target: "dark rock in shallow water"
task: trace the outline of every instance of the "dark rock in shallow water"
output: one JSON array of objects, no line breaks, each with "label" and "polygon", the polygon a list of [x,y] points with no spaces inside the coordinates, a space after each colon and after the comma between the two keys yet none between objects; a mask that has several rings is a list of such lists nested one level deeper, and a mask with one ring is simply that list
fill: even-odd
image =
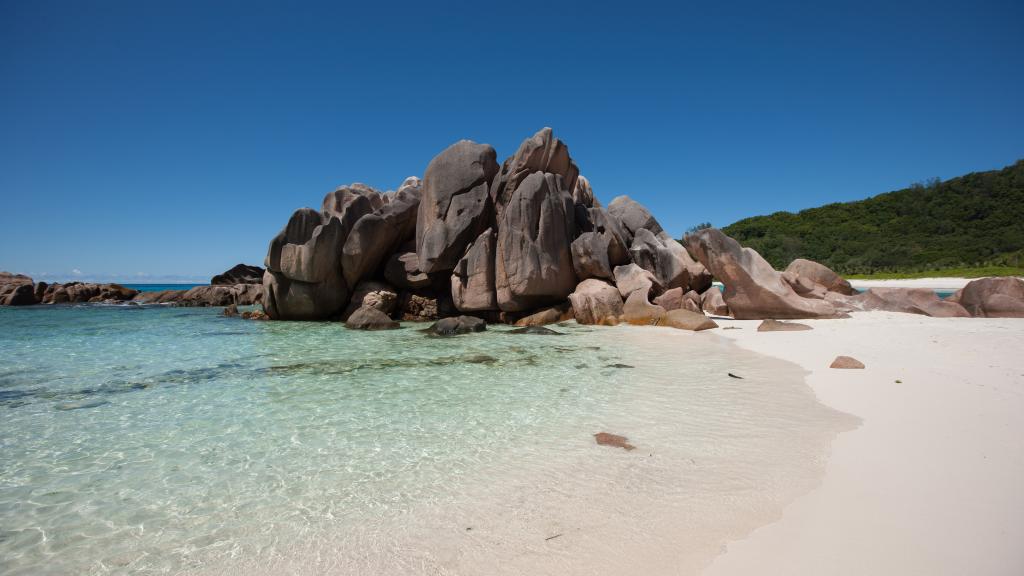
[{"label": "dark rock in shallow water", "polygon": [[346,328],[364,330],[380,330],[395,329],[400,327],[399,323],[394,321],[386,314],[377,308],[370,306],[364,305],[351,314],[345,323]]},{"label": "dark rock in shallow water", "polygon": [[229,270],[217,275],[212,278],[210,284],[215,285],[257,284],[262,284],[264,272],[263,267],[243,264],[238,264]]},{"label": "dark rock in shallow water", "polygon": [[509,331],[510,334],[542,335],[564,335],[564,333],[552,330],[543,326],[538,326],[532,325],[514,329]]},{"label": "dark rock in shallow water", "polygon": [[222,315],[226,317],[235,317],[239,316],[239,312],[237,307],[235,304],[231,304],[223,309]]},{"label": "dark rock in shallow water", "polygon": [[622,369],[631,369],[635,367],[634,366],[620,363],[615,363],[607,366],[607,367],[611,368]]},{"label": "dark rock in shallow water", "polygon": [[101,406],[110,403],[106,401],[99,400],[95,401],[87,401],[63,403],[55,406],[55,410],[67,411],[90,408]]},{"label": "dark rock in shallow water", "polygon": [[629,451],[636,449],[633,445],[628,443],[628,438],[623,436],[613,434],[605,432],[594,434],[595,441],[600,445],[619,447]]},{"label": "dark rock in shallow water", "polygon": [[465,334],[476,332],[481,332],[486,330],[486,322],[482,319],[470,316],[459,316],[441,319],[427,329],[426,331],[432,335],[447,336]]}]

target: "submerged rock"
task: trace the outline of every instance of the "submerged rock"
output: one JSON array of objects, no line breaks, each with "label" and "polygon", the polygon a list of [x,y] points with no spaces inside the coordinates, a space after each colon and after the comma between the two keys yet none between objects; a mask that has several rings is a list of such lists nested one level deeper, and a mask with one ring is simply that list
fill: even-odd
[{"label": "submerged rock", "polygon": [[458,335],[485,331],[487,326],[484,320],[476,317],[468,316],[458,316],[441,319],[427,329],[427,332],[434,335],[445,336]]},{"label": "submerged rock", "polygon": [[531,335],[563,335],[565,334],[542,326],[531,325],[515,329],[509,331],[510,334]]},{"label": "submerged rock", "polygon": [[622,448],[628,451],[635,449],[635,446],[629,443],[627,437],[622,436],[605,432],[600,432],[593,435],[598,445],[618,447]]}]

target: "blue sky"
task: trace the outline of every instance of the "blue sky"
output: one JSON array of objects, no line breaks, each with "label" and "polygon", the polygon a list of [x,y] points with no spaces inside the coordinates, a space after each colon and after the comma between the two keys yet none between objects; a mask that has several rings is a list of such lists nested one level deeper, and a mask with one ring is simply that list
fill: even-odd
[{"label": "blue sky", "polygon": [[422,171],[434,155],[460,137],[491,143],[502,160],[539,127],[553,126],[603,202],[625,193],[646,204],[673,234],[703,220],[722,226],[747,216],[862,198],[935,176],[947,178],[971,171],[999,168],[1024,157],[1023,2],[996,2],[566,2],[296,3],[274,2],[65,2],[0,0],[0,268],[54,278],[208,278],[238,262],[261,263],[268,242],[297,207],[318,205],[326,191],[357,180],[385,190]]}]

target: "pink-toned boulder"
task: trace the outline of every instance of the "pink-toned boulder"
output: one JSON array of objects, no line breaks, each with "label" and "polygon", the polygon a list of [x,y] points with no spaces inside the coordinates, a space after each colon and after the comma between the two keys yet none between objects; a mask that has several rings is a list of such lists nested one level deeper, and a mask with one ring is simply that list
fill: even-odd
[{"label": "pink-toned boulder", "polygon": [[830,366],[830,368],[837,369],[864,369],[865,365],[855,358],[848,356],[837,356]]},{"label": "pink-toned boulder", "polygon": [[783,331],[803,331],[812,330],[812,327],[808,325],[794,322],[789,322],[779,321],[772,319],[766,319],[758,326],[757,331],[760,332]]},{"label": "pink-toned boulder", "polygon": [[702,308],[707,314],[715,316],[731,316],[730,311],[724,300],[722,292],[718,287],[713,286],[702,294]]},{"label": "pink-toned boulder", "polygon": [[687,248],[711,273],[713,277],[725,284],[724,300],[736,319],[791,318],[814,318],[835,316],[837,312],[833,305],[823,300],[803,298],[796,293],[777,271],[754,250],[741,247],[739,243],[715,228],[698,231],[686,237]]},{"label": "pink-toned boulder", "polygon": [[962,289],[946,300],[960,304],[970,315],[977,317],[1005,317],[1020,318],[1024,317],[1024,280],[1014,277],[991,277],[971,281]]},{"label": "pink-toned boulder", "polygon": [[513,325],[521,327],[536,326],[542,326],[570,320],[574,318],[572,305],[568,302],[543,309],[518,319]]},{"label": "pink-toned boulder", "polygon": [[805,259],[796,259],[786,268],[786,272],[790,272],[799,277],[806,279],[815,284],[823,286],[826,291],[837,292],[846,295],[852,295],[856,293],[848,281],[844,279],[827,267],[819,263]]},{"label": "pink-toned boulder", "polygon": [[630,324],[639,325],[657,325],[662,317],[666,314],[666,310],[660,306],[654,305],[649,302],[646,295],[643,290],[634,290],[627,298],[624,305],[621,320]]},{"label": "pink-toned boulder", "polygon": [[580,283],[569,297],[576,321],[581,324],[590,324],[613,325],[618,323],[618,319],[623,313],[623,301],[618,289],[606,281],[590,278]]},{"label": "pink-toned boulder", "polygon": [[682,288],[673,288],[666,291],[659,296],[653,299],[653,303],[665,309],[666,311],[670,311],[682,308],[684,300]]},{"label": "pink-toned boulder", "polygon": [[918,314],[935,317],[970,317],[971,315],[964,307],[955,302],[941,300],[933,290],[927,289],[899,288],[871,288],[865,293],[854,298],[858,306],[863,310],[874,310]]},{"label": "pink-toned boulder", "polygon": [[710,329],[717,328],[718,324],[703,314],[684,309],[678,309],[666,312],[659,320],[658,325],[679,329],[695,331],[700,331]]},{"label": "pink-toned boulder", "polygon": [[488,228],[475,239],[465,254],[456,265],[451,278],[451,291],[455,307],[461,312],[497,310],[498,306],[495,288],[495,249],[497,236],[492,229]]},{"label": "pink-toned boulder", "polygon": [[702,302],[701,297],[695,290],[691,290],[683,295],[682,308],[698,313],[703,315],[702,308]]},{"label": "pink-toned boulder", "polygon": [[623,266],[617,266],[614,270],[615,283],[622,298],[627,298],[633,291],[642,290],[646,297],[661,295],[663,287],[652,273],[642,268],[635,264],[631,263]]}]

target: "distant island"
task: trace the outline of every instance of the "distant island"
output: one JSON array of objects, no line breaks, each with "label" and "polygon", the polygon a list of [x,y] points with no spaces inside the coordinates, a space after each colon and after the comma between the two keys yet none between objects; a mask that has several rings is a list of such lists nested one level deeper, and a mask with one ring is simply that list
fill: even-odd
[{"label": "distant island", "polygon": [[858,201],[831,204],[794,213],[782,212],[743,219],[723,228],[723,232],[757,251],[779,270],[798,257],[813,260],[849,277],[891,277],[946,276],[971,277],[1006,275],[1024,275],[1024,159],[1004,169],[972,173],[942,182],[935,180]]}]

